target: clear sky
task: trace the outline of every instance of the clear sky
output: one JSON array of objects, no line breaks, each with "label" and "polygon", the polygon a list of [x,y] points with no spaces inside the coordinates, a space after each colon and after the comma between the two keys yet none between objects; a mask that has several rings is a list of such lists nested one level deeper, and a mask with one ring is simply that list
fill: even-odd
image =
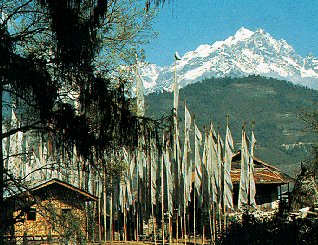
[{"label": "clear sky", "polygon": [[146,52],[146,61],[160,65],[170,65],[173,61],[173,55],[176,50],[182,57],[187,51],[194,50],[201,44],[212,44],[216,41],[224,40],[229,36],[234,35],[239,28],[243,26],[253,31],[259,28],[263,29],[270,34],[276,39],[285,39],[301,56],[305,56],[309,53],[313,53],[314,57],[318,57],[318,0],[256,0],[252,1],[244,0],[167,0],[157,17],[157,22],[154,26],[155,31],[159,32],[158,38],[150,41],[150,44],[144,47]]}]

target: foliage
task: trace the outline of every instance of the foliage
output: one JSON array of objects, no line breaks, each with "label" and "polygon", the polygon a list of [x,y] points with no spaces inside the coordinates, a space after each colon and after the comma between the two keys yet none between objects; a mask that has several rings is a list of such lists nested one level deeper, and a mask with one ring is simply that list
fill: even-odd
[{"label": "foliage", "polygon": [[312,157],[306,161],[305,160],[305,165],[306,165],[310,173],[314,175],[315,176],[317,176],[318,170],[318,143],[317,138],[318,134],[318,116],[317,103],[316,103],[311,106],[306,107],[302,108],[302,109],[299,114],[299,118],[304,122],[305,122],[306,127],[306,131],[313,134],[316,138],[315,143],[312,147]]},{"label": "foliage", "polygon": [[[125,146],[133,148],[138,142],[138,135],[141,130],[155,134],[158,124],[149,118],[138,118],[131,109],[130,95],[127,88],[128,82],[119,69],[114,69],[119,65],[131,65],[136,59],[135,55],[142,57],[140,45],[144,43],[154,34],[151,25],[156,9],[148,6],[146,11],[145,2],[136,0],[109,0],[105,1],[91,0],[11,0],[0,2],[0,66],[1,94],[5,100],[4,105],[13,108],[20,120],[18,124],[9,126],[1,135],[1,139],[9,138],[18,132],[34,132],[44,140],[50,139],[58,160],[74,154],[94,166],[106,165],[105,156]],[[4,159],[0,156],[0,217],[3,217],[3,194],[10,186],[3,180],[10,180],[10,184],[19,185],[22,191],[22,179],[9,173],[4,167]],[[0,219],[0,233],[3,224],[11,225]],[[76,154],[73,150],[76,145]]]},{"label": "foliage", "polygon": [[229,245],[234,244],[247,244],[251,245],[272,244],[282,245],[289,244],[293,244],[297,245],[304,244],[317,244],[318,226],[318,221],[315,219],[312,220],[308,219],[297,219],[290,221],[285,219],[278,216],[273,217],[275,218],[257,219],[253,219],[253,218],[249,221],[244,223],[240,222],[232,223],[229,228],[226,234],[224,234],[218,242],[218,244],[225,244]]},{"label": "foliage", "polygon": [[291,202],[291,206],[294,210],[298,210],[301,208],[308,207],[312,207],[318,204],[318,190],[316,182],[312,171],[309,169],[303,164],[301,166],[301,173],[298,175],[294,184],[293,192]]},{"label": "foliage", "polygon": [[[121,64],[132,64],[135,60],[135,55],[142,55],[141,44],[145,43],[152,33],[151,25],[154,14],[154,9],[145,12],[139,1],[127,0],[121,2],[113,0],[103,2],[97,1],[81,1],[63,0],[62,2],[50,1],[11,0],[5,5],[0,6],[4,16],[1,25],[2,36],[1,41],[1,56],[6,58],[2,60],[1,68],[2,78],[2,89],[10,94],[9,99],[19,106],[21,117],[29,116],[22,121],[28,125],[19,125],[24,130],[43,128],[59,135],[58,140],[71,145],[76,144],[79,151],[86,159],[98,151],[115,145],[134,144],[136,138],[130,133],[138,131],[140,122],[131,111],[126,88],[127,81],[113,77],[120,72],[114,68]],[[32,121],[30,115],[34,115]],[[85,145],[80,144],[84,141]]]},{"label": "foliage", "polygon": [[[220,126],[221,134],[225,133],[226,116],[229,115],[229,122],[235,143],[240,143],[241,128],[245,121],[249,127],[250,123],[255,119],[255,134],[257,142],[256,151],[256,156],[267,162],[271,163],[275,165],[282,164],[290,174],[294,174],[292,170],[301,161],[309,157],[310,145],[316,139],[312,134],[304,130],[305,128],[304,122],[297,117],[301,109],[312,105],[318,101],[318,92],[307,88],[295,85],[290,82],[258,76],[251,76],[240,78],[210,78],[197,83],[192,84],[180,90],[180,101],[186,100],[187,106],[192,114],[195,115],[196,122],[202,131],[203,126],[209,127],[211,119],[215,127]],[[173,104],[173,93],[163,92],[164,93],[151,94],[146,97],[147,105],[147,115],[156,118],[160,117],[164,114],[169,114]],[[183,119],[183,107],[181,101],[178,113],[181,120]],[[182,122],[178,124],[182,127]],[[239,149],[238,144],[235,149]],[[293,164],[293,168],[289,167]]]}]

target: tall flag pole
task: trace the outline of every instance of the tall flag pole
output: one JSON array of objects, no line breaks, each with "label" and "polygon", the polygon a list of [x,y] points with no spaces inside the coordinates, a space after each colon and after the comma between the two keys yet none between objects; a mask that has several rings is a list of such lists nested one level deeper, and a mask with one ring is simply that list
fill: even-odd
[{"label": "tall flag pole", "polygon": [[167,141],[165,146],[164,149],[164,158],[165,170],[166,182],[167,202],[167,206],[169,226],[169,244],[173,243],[172,242],[172,225],[171,218],[173,214],[173,202],[172,198],[173,190],[173,181],[171,171],[171,165],[169,151],[169,141]]},{"label": "tall flag pole", "polygon": [[[179,139],[178,120],[178,110],[179,92],[179,86],[177,78],[177,70],[176,65],[177,67],[177,61],[181,59],[180,58],[177,54],[177,51],[175,55],[174,70],[174,80],[173,84],[174,98],[174,103],[173,107],[174,113],[174,126],[175,130],[174,141],[174,155],[177,166],[178,165],[178,161],[179,153],[178,151],[180,147],[179,144]],[[178,166],[177,167],[178,170]]]},{"label": "tall flag pole", "polygon": [[218,193],[217,197],[218,197],[217,209],[218,225],[219,231],[221,231],[222,227],[222,220],[221,216],[223,215],[222,210],[223,212],[222,206],[223,208],[223,199],[224,183],[224,169],[222,157],[223,147],[223,143],[220,134],[220,129],[219,131],[220,126],[218,127],[217,142],[217,152],[216,150],[217,158],[217,162],[218,176],[217,181],[218,179],[218,186],[217,191],[218,189]]},{"label": "tall flag pole", "polygon": [[137,116],[143,117],[145,113],[145,107],[144,94],[143,81],[141,77],[138,65],[138,61],[137,60],[135,68],[136,86],[136,91],[137,109]]},{"label": "tall flag pole", "polygon": [[176,110],[175,113],[177,113],[178,106],[179,94],[179,86],[177,78],[177,61],[181,60],[180,56],[179,55],[177,51],[174,56],[175,60],[174,65],[174,82],[173,86],[174,94],[174,109]]},{"label": "tall flag pole", "polygon": [[156,231],[155,221],[154,210],[154,205],[156,205],[156,191],[157,187],[156,182],[157,176],[156,171],[157,173],[157,150],[156,145],[153,139],[152,140],[152,145],[150,154],[151,160],[150,158],[151,171],[150,169],[151,174],[150,178],[151,188],[150,192],[151,198],[151,206],[152,220],[153,230],[155,245],[157,244]]},{"label": "tall flag pole", "polygon": [[256,202],[255,200],[256,190],[254,176],[254,159],[253,161],[254,155],[254,149],[256,141],[254,133],[254,121],[252,124],[252,132],[250,149],[249,168],[249,202],[250,206],[252,209],[256,209]]},{"label": "tall flag pole", "polygon": [[248,208],[249,200],[248,201],[249,183],[249,159],[250,161],[247,143],[245,128],[243,125],[242,132],[241,155],[241,166],[240,183],[239,190],[238,205],[238,209],[241,210]]},{"label": "tall flag pole", "polygon": [[[208,163],[209,145],[209,137],[207,131],[206,133],[206,128],[204,128],[204,135],[205,137],[203,147],[202,166],[202,182],[201,186],[202,196],[202,200],[203,210],[208,210],[209,218],[211,221],[210,208],[210,174],[207,170]],[[203,221],[202,223],[202,244],[206,243],[205,242],[205,225]],[[211,226],[209,230],[212,230]]]},{"label": "tall flag pole", "polygon": [[184,149],[182,163],[182,167],[183,187],[183,208],[184,228],[184,241],[186,245],[186,222],[187,224],[186,213],[187,205],[190,197],[191,185],[191,178],[189,181],[189,165],[191,169],[191,165],[188,164],[188,155],[191,150],[190,149],[190,139],[189,135],[190,135],[191,120],[191,116],[189,110],[187,109],[186,102],[184,107],[185,109],[185,116],[184,137]]},{"label": "tall flag pole", "polygon": [[212,122],[211,121],[210,132],[209,130],[207,149],[207,159],[206,168],[208,176],[208,187],[210,191],[208,192],[210,193],[209,198],[206,203],[210,204],[209,208],[209,212],[210,228],[211,238],[214,243],[215,240],[215,214],[214,216],[215,210],[215,203],[217,203],[217,193],[218,195],[217,186],[218,171],[216,168],[217,164],[216,149],[215,139],[214,139],[216,134],[215,134]]},{"label": "tall flag pole", "polygon": [[162,217],[162,244],[164,245],[165,243],[165,230],[164,213],[164,197],[165,193],[164,184],[164,170],[165,166],[164,151],[165,145],[164,134],[163,136],[163,143],[162,141],[163,148],[162,148],[163,150],[161,154],[161,201],[162,207],[161,205]]},{"label": "tall flag pole", "polygon": [[106,205],[107,199],[107,193],[106,176],[106,166],[104,166],[103,171],[104,169],[103,174],[103,208],[104,218],[103,216],[104,220],[104,240],[106,244],[107,238],[107,221],[106,223],[107,219],[107,203]]},{"label": "tall flag pole", "polygon": [[[175,184],[174,182],[176,192],[175,193],[176,204],[180,203],[180,198],[181,198],[178,190],[180,189],[180,181],[179,176],[181,175],[180,170],[180,158],[179,156],[181,151],[180,148],[179,139],[178,118],[178,112],[179,90],[179,86],[177,76],[177,61],[181,60],[177,52],[176,52],[174,56],[174,82],[173,82],[174,100],[173,108],[174,114],[174,148],[173,146],[174,154],[174,172]],[[177,245],[178,245],[179,227],[179,221],[180,207],[179,205],[178,209],[176,225],[176,229]]]},{"label": "tall flag pole", "polygon": [[[137,111],[137,116],[142,117],[144,116],[145,112],[145,107],[144,94],[143,83],[139,70],[138,64],[138,60],[136,58],[135,74],[136,72],[136,89]],[[146,163],[146,159],[143,151],[142,146],[145,142],[143,136],[139,136],[139,139],[140,145],[138,148],[137,157],[138,155],[138,164],[139,170],[138,168],[139,178],[137,175],[138,181],[138,186],[139,184],[139,179],[143,180],[144,174],[143,168],[145,167]],[[136,239],[138,242],[139,238],[139,223],[142,218],[141,214],[140,197],[140,190],[138,187],[138,199],[137,214],[136,235]]]}]

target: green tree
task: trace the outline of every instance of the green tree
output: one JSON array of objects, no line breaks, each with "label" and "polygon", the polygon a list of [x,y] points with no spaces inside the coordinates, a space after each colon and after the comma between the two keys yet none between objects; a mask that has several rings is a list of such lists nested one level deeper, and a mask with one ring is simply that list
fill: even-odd
[{"label": "green tree", "polygon": [[315,135],[315,141],[312,148],[312,158],[306,161],[306,164],[310,174],[314,174],[314,176],[317,176],[318,166],[318,138],[317,140],[318,132],[318,110],[317,103],[316,103],[312,105],[312,106],[304,108],[300,111],[299,116],[305,123],[305,127],[304,130],[310,132],[314,135]]},{"label": "green tree", "polygon": [[[142,50],[140,46],[152,35],[151,24],[156,9],[150,8],[149,2],[128,0],[123,1],[111,0],[107,1],[89,0],[10,0],[0,2],[0,56],[1,100],[3,105],[14,106],[21,119],[20,124],[1,133],[2,140],[20,131],[24,132],[29,131],[52,136],[57,148],[70,149],[75,145],[78,153],[81,157],[93,164],[98,164],[103,161],[104,155],[123,146],[134,146],[137,142],[137,135],[141,127],[147,130],[153,130],[153,121],[135,117],[131,110],[129,96],[127,92],[127,82],[116,67],[133,63],[135,59],[135,54],[142,57]],[[9,221],[5,219],[4,194],[10,186],[3,181],[10,179],[12,183],[22,184],[4,168],[3,155],[1,150],[0,161],[0,243],[2,244],[4,225],[9,225]],[[2,105],[2,114],[4,119],[6,112]]]}]

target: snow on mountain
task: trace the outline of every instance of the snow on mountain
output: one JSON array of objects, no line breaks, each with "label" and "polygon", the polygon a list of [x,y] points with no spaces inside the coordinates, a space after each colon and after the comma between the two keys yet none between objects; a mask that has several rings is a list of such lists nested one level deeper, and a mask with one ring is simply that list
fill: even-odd
[{"label": "snow on mountain", "polygon": [[[218,41],[211,45],[208,44],[200,45],[196,50],[187,52],[176,64],[179,86],[183,87],[187,85],[201,80],[207,77],[223,77],[227,76],[234,77],[238,77],[247,76],[253,74],[282,79],[311,88],[318,89],[318,59],[311,54],[304,58],[299,55],[285,40],[276,40],[262,29],[255,30],[255,32],[242,27],[232,36],[223,41]],[[174,74],[174,65],[163,67],[156,66],[154,63],[141,68],[141,74],[144,81],[145,89],[147,93],[164,90],[171,91]]]}]

